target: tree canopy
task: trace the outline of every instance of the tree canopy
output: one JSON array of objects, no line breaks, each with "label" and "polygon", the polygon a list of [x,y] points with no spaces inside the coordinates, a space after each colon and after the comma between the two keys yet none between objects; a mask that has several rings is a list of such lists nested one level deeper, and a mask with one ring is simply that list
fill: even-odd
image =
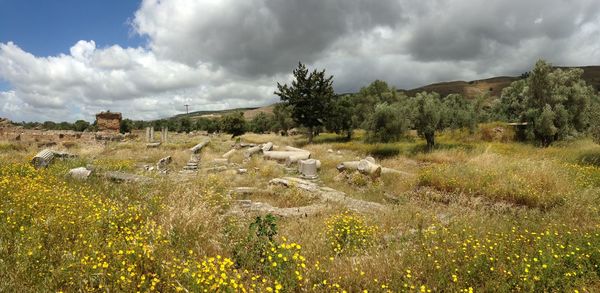
[{"label": "tree canopy", "polygon": [[304,64],[299,63],[297,68],[293,72],[294,79],[290,85],[277,83],[278,90],[275,92],[285,104],[290,106],[291,116],[296,123],[305,127],[308,129],[308,142],[312,143],[315,128],[323,126],[325,119],[330,115],[333,101],[335,97],[333,86],[333,76],[326,77],[325,70],[320,71],[314,70],[311,74]]},{"label": "tree canopy", "polygon": [[536,141],[545,146],[550,145],[553,141],[565,139],[566,137],[584,132],[588,126],[588,117],[587,113],[591,103],[591,99],[594,95],[594,89],[581,78],[583,73],[583,69],[567,69],[553,68],[552,65],[543,60],[538,60],[531,72],[524,78],[514,82],[508,87],[503,90],[499,109],[507,119],[527,123],[523,136],[527,139]]}]

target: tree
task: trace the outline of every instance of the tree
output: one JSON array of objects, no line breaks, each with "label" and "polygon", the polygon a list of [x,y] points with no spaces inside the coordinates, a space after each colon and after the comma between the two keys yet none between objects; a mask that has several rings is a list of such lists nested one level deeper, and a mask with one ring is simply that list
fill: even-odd
[{"label": "tree", "polygon": [[353,128],[352,118],[353,112],[353,105],[351,96],[346,95],[336,97],[331,106],[331,111],[327,117],[325,118],[324,125],[329,131],[339,134],[345,133],[348,140],[350,140],[352,136]]},{"label": "tree", "polygon": [[129,133],[131,130],[133,126],[133,121],[129,119],[122,119],[120,123],[120,133]]},{"label": "tree", "polygon": [[429,93],[423,92],[417,94],[415,98],[416,110],[414,117],[414,125],[419,135],[425,138],[427,143],[427,149],[432,150],[435,145],[435,131],[439,130],[442,127],[441,122],[444,111],[443,106],[437,93]]},{"label": "tree", "polygon": [[179,131],[187,133],[191,132],[193,127],[191,119],[189,117],[185,117],[180,119],[179,120]]},{"label": "tree", "polygon": [[408,107],[403,107],[398,103],[391,105],[384,103],[379,103],[375,108],[372,114],[368,118],[366,124],[367,136],[366,138],[368,142],[381,142],[385,143],[399,140],[406,132],[409,128],[410,124],[410,114],[406,111]]},{"label": "tree", "polygon": [[250,122],[250,130],[255,133],[259,133],[261,134],[270,131],[271,127],[271,122],[272,120],[263,112],[259,112]]},{"label": "tree", "polygon": [[232,138],[244,134],[246,131],[246,122],[243,116],[243,112],[237,112],[226,115],[222,118],[220,122],[222,130],[227,133],[232,135]]},{"label": "tree", "polygon": [[352,95],[353,112],[352,117],[352,128],[367,128],[366,123],[377,105],[382,103],[393,104],[397,102],[406,101],[407,97],[403,94],[399,94],[395,88],[389,86],[385,81],[375,80],[369,85],[360,89],[357,94]]},{"label": "tree", "polygon": [[600,144],[600,101],[594,101],[587,114],[589,119],[590,126],[589,128],[589,132],[591,136],[594,141],[595,142]]},{"label": "tree", "polygon": [[581,77],[583,73],[583,69],[576,69],[564,70],[559,68],[555,69],[548,63],[543,60],[539,60],[532,71],[523,79],[514,82],[502,92],[500,111],[509,119],[527,123],[525,131],[525,137],[530,140],[535,140],[543,146],[548,146],[554,141],[564,139],[571,135],[576,135],[587,130],[589,117],[588,112],[594,92],[593,88],[587,85]]},{"label": "tree", "polygon": [[278,91],[275,92],[283,102],[290,106],[292,117],[295,122],[307,128],[308,128],[308,142],[312,143],[315,128],[323,125],[323,122],[331,112],[331,105],[335,96],[333,88],[333,76],[325,77],[325,70],[320,71],[314,70],[310,75],[308,70],[304,64],[299,63],[297,68],[293,71],[294,79],[290,85],[277,83]]},{"label": "tree", "polygon": [[73,127],[75,131],[82,132],[86,130],[90,125],[90,123],[86,121],[82,120],[78,120],[74,123]]},{"label": "tree", "polygon": [[536,136],[540,138],[543,146],[549,146],[554,139],[554,137],[558,130],[556,126],[555,128],[554,122],[556,115],[552,110],[550,105],[546,104],[543,109],[542,113],[536,118],[535,125],[535,130]]},{"label": "tree", "polygon": [[272,126],[274,131],[280,131],[282,135],[287,135],[287,131],[295,126],[291,113],[290,106],[284,103],[276,103],[273,110],[273,114],[272,120],[273,118]]},{"label": "tree", "polygon": [[477,116],[475,112],[475,104],[472,102],[466,99],[461,95],[457,94],[450,94],[443,99],[444,112],[442,116],[441,128],[449,128],[454,129],[467,128],[471,133],[474,132],[477,126]]}]

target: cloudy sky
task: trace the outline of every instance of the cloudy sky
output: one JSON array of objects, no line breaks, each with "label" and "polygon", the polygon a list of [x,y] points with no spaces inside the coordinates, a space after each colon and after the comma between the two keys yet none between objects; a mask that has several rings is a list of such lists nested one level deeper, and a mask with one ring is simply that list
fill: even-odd
[{"label": "cloudy sky", "polygon": [[517,75],[527,70],[540,57],[558,65],[600,65],[600,0],[241,0],[148,0],[140,1],[106,0],[70,1],[0,0],[0,116],[17,121],[54,121],[94,120],[93,113],[103,110],[121,111],[125,117],[136,119],[157,119],[186,111],[183,105],[189,103],[191,111],[267,105],[277,100],[273,93],[277,82],[289,82],[291,72],[299,61],[334,75],[334,85],[337,92],[352,92],[376,79],[382,79],[399,88],[412,88],[437,81],[478,79],[499,75]]}]

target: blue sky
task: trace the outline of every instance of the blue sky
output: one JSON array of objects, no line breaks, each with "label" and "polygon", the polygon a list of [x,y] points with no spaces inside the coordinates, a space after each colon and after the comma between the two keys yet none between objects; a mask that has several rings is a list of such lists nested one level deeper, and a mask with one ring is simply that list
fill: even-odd
[{"label": "blue sky", "polygon": [[0,43],[12,41],[24,50],[38,56],[51,56],[63,53],[68,53],[70,47],[80,40],[95,40],[97,47],[103,47],[118,44],[125,47],[136,47],[144,44],[144,39],[133,33],[128,22],[133,16],[141,1],[127,0],[104,0],[100,1],[84,0],[0,0]]}]

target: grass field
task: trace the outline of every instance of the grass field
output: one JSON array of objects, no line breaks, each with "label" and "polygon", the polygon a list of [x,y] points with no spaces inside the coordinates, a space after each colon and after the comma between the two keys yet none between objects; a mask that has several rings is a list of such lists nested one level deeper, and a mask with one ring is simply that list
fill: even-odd
[{"label": "grass field", "polygon": [[[269,179],[296,174],[282,165],[256,156],[246,163],[239,152],[229,160],[248,170],[244,175],[231,170],[218,173],[179,174],[191,155],[187,149],[207,137],[173,134],[168,144],[149,150],[141,140],[101,143],[83,141],[69,144],[69,151],[79,155],[78,159],[57,160],[47,169],[36,170],[28,163],[39,149],[21,142],[0,141],[0,292],[164,292],[237,291],[408,292],[600,292],[600,146],[586,139],[563,142],[544,149],[503,139],[488,139],[483,130],[474,134],[458,132],[441,134],[438,149],[425,154],[423,140],[414,138],[392,144],[369,145],[362,142],[360,131],[351,142],[329,133],[315,137],[315,144],[305,146],[303,137],[245,134],[241,141],[260,143],[271,141],[280,146],[301,146],[322,162],[318,184],[344,192],[348,197],[382,204],[386,209],[359,213],[335,202],[316,214],[300,217],[274,217],[263,214],[229,212],[237,199],[265,202],[277,207],[297,207],[315,203],[310,193],[298,189],[268,186]],[[338,163],[373,155],[382,166],[400,171],[374,180],[358,173],[341,176],[335,167]],[[208,166],[235,143],[223,135],[212,137],[209,146],[202,150],[201,166]],[[151,177],[150,183],[118,183],[106,180],[101,173],[118,170]],[[167,175],[142,170],[143,164],[152,164],[168,154],[174,158]],[[65,176],[69,168],[94,165],[94,175],[84,182]],[[261,191],[251,195],[230,195],[234,187],[256,187]]]}]

